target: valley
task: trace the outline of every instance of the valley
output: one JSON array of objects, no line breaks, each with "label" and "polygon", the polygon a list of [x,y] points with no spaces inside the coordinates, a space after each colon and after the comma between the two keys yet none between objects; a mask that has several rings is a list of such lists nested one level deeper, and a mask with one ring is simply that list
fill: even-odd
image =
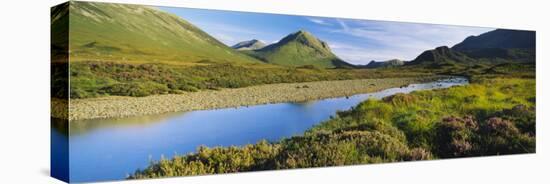
[{"label": "valley", "polygon": [[[355,20],[345,23],[339,19],[331,23],[317,20],[317,30],[302,27],[308,19],[299,16],[269,15],[275,20],[281,16],[284,21],[273,21],[273,25],[287,26],[275,36],[265,34],[269,41],[256,34],[230,38],[206,27],[204,22],[192,22],[185,17],[160,7],[71,1],[52,10],[52,62],[51,117],[73,128],[69,134],[71,152],[75,153],[70,163],[74,181],[92,181],[110,179],[136,179],[282,169],[334,166],[529,153],[536,152],[536,48],[534,31],[495,29],[476,35],[469,36],[452,45],[430,45],[406,60],[399,53],[388,51],[393,47],[376,42],[388,37],[379,36],[365,37],[380,27],[360,31],[360,40],[352,26],[364,25]],[[356,60],[357,52],[350,42],[367,42],[372,55],[394,53],[379,60]],[[52,127],[52,136],[68,132],[56,125]],[[248,27],[226,27],[247,33]],[[424,37],[415,39],[426,41],[432,39]],[[293,19],[298,26],[289,26]],[[348,46],[337,41],[348,41]],[[405,45],[409,43],[390,42]]]}]

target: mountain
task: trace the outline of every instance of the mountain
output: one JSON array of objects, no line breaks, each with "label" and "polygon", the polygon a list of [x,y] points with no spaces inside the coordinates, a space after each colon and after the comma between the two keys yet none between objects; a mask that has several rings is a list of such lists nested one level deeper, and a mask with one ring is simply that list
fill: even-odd
[{"label": "mountain", "polygon": [[260,49],[266,46],[266,44],[261,41],[254,39],[252,40],[240,42],[232,46],[233,49],[242,50],[255,50]]},{"label": "mountain", "polygon": [[457,63],[470,63],[476,61],[471,58],[460,52],[455,51],[446,46],[442,46],[434,49],[425,51],[410,62],[407,63],[407,65],[430,64],[428,65],[443,65]]},{"label": "mountain", "polygon": [[374,60],[370,62],[366,65],[365,65],[361,68],[388,68],[401,66],[405,64],[405,62],[398,59],[391,59],[393,60],[381,61],[374,61]]},{"label": "mountain", "polygon": [[478,36],[470,36],[460,43],[459,43],[452,47],[453,50],[461,52],[472,58],[490,60],[500,60],[522,62],[534,62],[536,54],[536,33],[533,31],[498,29],[497,29],[496,30],[485,33]]},{"label": "mountain", "polygon": [[68,62],[68,53],[69,45],[68,47],[69,37],[68,33],[69,29],[69,4],[68,2],[60,4],[51,8],[51,30],[50,34],[51,46],[51,62]]},{"label": "mountain", "polygon": [[530,62],[534,62],[536,57],[535,50],[536,46],[535,31],[530,31],[498,29],[476,36],[472,36],[468,37],[463,41],[450,48],[444,46],[431,50],[425,51],[412,61],[407,63],[407,65],[429,64],[436,67],[444,65],[455,64],[490,63]]},{"label": "mountain", "polygon": [[484,33],[478,36],[473,36],[467,37],[463,42],[459,43],[451,48],[458,51],[473,50],[477,49],[494,48],[501,48],[505,49],[516,48],[524,49],[536,47],[536,37],[534,31],[513,30],[501,29],[497,29],[486,33]]},{"label": "mountain", "polygon": [[267,46],[253,52],[247,52],[251,55],[265,62],[274,64],[290,66],[301,66],[310,65],[325,68],[350,68],[354,66],[338,58],[331,50],[326,42],[320,40],[307,31],[300,30],[285,37],[278,42]]},{"label": "mountain", "polygon": [[[147,62],[157,62],[162,61],[179,63],[205,61],[232,62],[261,62],[256,59],[241,53],[227,46],[189,22],[175,15],[161,11],[154,7],[138,5],[70,1],[69,10],[70,17],[69,22],[70,43],[69,44],[71,61],[86,60],[130,61]],[[52,25],[56,24],[52,18]]]}]

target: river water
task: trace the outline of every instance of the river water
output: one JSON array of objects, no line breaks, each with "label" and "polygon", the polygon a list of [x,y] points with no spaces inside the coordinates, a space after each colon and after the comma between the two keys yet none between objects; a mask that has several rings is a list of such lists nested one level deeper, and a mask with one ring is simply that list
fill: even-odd
[{"label": "river water", "polygon": [[212,147],[250,144],[265,139],[273,142],[283,138],[301,134],[311,127],[328,119],[340,110],[347,110],[365,100],[370,98],[378,99],[398,93],[409,93],[413,91],[435,89],[468,84],[467,80],[463,78],[452,78],[429,83],[415,84],[399,88],[392,88],[377,92],[344,97],[324,99],[300,103],[282,103],[233,108],[184,112],[132,118],[73,121],[69,126],[69,137],[63,136],[61,132],[65,131],[52,125],[52,141],[68,139],[69,163],[70,178],[71,182],[79,182],[123,179],[129,174],[140,168],[145,168],[153,160],[158,160],[162,157],[170,158],[177,154],[183,154],[194,152],[197,147],[201,145]]}]

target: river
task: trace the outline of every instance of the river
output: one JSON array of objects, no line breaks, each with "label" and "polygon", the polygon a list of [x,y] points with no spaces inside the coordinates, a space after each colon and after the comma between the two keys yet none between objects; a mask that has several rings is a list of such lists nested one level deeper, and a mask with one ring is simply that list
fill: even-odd
[{"label": "river", "polygon": [[232,108],[173,113],[151,116],[117,119],[107,119],[72,121],[69,126],[69,137],[60,132],[67,131],[57,126],[52,126],[52,142],[68,140],[70,182],[80,182],[124,179],[129,174],[140,168],[145,168],[152,161],[160,160],[161,156],[170,158],[177,154],[184,154],[192,152],[200,145],[212,147],[217,146],[236,146],[255,143],[263,139],[275,141],[296,135],[300,135],[309,128],[328,119],[340,110],[346,110],[369,98],[378,99],[398,93],[409,93],[413,91],[435,89],[468,84],[467,80],[463,78],[454,78],[421,84],[412,84],[405,87],[392,88],[377,92],[344,97],[324,99],[300,103],[281,103]]}]

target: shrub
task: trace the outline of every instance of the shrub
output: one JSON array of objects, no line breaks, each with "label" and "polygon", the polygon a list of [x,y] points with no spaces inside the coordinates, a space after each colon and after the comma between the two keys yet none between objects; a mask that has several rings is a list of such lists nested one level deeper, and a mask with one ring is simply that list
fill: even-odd
[{"label": "shrub", "polygon": [[405,106],[414,104],[418,99],[416,98],[419,98],[415,95],[401,93],[397,93],[397,94],[386,97],[385,97],[382,99],[384,102],[392,104],[394,106]]},{"label": "shrub", "polygon": [[535,152],[535,137],[530,136],[527,134],[522,134],[518,128],[514,124],[514,123],[508,120],[505,120],[499,117],[492,117],[481,124],[480,129],[480,133],[482,137],[480,139],[480,144],[481,153],[493,155],[506,154],[529,153]]},{"label": "shrub", "polygon": [[169,90],[167,86],[162,84],[160,84],[153,82],[133,82],[131,83],[122,83],[116,84],[106,87],[100,89],[101,92],[113,95],[123,96],[127,96],[140,97],[149,95],[154,94],[163,94],[169,92]]},{"label": "shrub", "polygon": [[443,158],[458,157],[470,156],[472,155],[476,132],[478,129],[478,124],[472,116],[466,116],[462,118],[452,117],[443,118],[443,120],[436,124],[435,133],[436,131],[435,142],[435,151],[439,157]]},{"label": "shrub", "polygon": [[283,140],[281,144],[281,153],[276,159],[276,169],[332,166],[369,163],[386,162],[393,162],[403,160],[408,157],[409,151],[407,145],[400,141],[388,135],[375,131],[349,131],[338,133],[323,133],[306,136],[299,136]]},{"label": "shrub", "polygon": [[515,122],[515,126],[523,133],[526,133],[532,136],[536,136],[536,112],[535,107],[528,107],[525,105],[517,105],[510,109],[506,109],[501,112],[497,113],[496,116],[502,117],[511,121]]},{"label": "shrub", "polygon": [[349,131],[377,131],[384,134],[388,135],[402,142],[406,143],[407,139],[404,133],[397,128],[388,123],[380,122],[382,121],[366,121],[368,122],[363,122],[356,125],[354,125],[335,130],[334,132],[337,133]]},{"label": "shrub", "polygon": [[200,175],[218,173],[226,173],[268,169],[274,166],[267,161],[272,160],[279,151],[279,146],[276,144],[272,144],[265,141],[260,141],[256,144],[252,145],[246,145],[242,147],[221,147],[209,148],[202,146],[198,148],[196,153],[190,154],[183,156],[177,156],[170,160],[167,160],[163,158],[157,162],[152,162],[149,167],[142,170],[138,170],[127,178],[131,179],[148,178],[175,176]]},{"label": "shrub", "polygon": [[517,128],[513,122],[499,117],[491,117],[478,124],[472,116],[466,116],[462,118],[449,117],[438,123],[436,131],[437,135],[435,141],[436,144],[435,151],[439,157],[444,158],[471,156],[508,154],[529,153],[535,152],[535,137],[527,133],[523,133]]},{"label": "shrub", "polygon": [[406,159],[407,160],[415,161],[420,160],[429,160],[433,159],[433,156],[431,152],[422,148],[413,148],[412,150],[411,148],[409,155]]},{"label": "shrub", "polygon": [[71,88],[70,91],[70,97],[73,98],[88,98],[92,96],[87,92],[79,88]]}]

